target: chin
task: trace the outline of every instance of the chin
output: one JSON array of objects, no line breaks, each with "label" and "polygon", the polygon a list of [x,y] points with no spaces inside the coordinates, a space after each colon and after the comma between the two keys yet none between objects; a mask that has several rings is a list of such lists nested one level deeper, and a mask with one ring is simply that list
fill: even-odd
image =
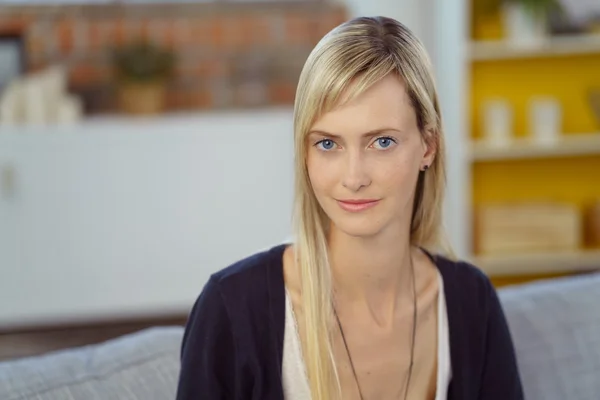
[{"label": "chin", "polygon": [[338,215],[331,219],[332,223],[335,227],[338,230],[349,236],[357,238],[368,238],[373,237],[383,231],[385,225],[379,220],[366,214],[359,216],[358,215],[342,216]]}]

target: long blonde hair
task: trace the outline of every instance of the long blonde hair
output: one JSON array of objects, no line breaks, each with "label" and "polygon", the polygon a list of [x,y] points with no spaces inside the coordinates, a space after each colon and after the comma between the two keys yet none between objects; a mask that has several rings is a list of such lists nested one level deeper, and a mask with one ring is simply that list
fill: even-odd
[{"label": "long blonde hair", "polygon": [[306,135],[317,119],[340,103],[342,92],[344,101],[350,101],[388,74],[395,73],[403,78],[417,118],[417,123],[424,140],[436,147],[436,157],[426,173],[420,174],[415,194],[411,231],[411,243],[425,248],[443,247],[441,231],[443,194],[445,181],[444,150],[441,117],[430,61],[423,45],[407,27],[395,20],[383,17],[362,17],[350,20],[335,28],[324,37],[311,52],[301,72],[295,100],[294,121],[295,163],[295,198],[294,219],[296,264],[300,270],[302,305],[304,318],[303,351],[307,375],[313,400],[330,400],[340,397],[340,386],[332,350],[331,325],[333,314],[331,303],[332,287],[327,248],[328,219],[316,200],[308,175],[306,163]]}]

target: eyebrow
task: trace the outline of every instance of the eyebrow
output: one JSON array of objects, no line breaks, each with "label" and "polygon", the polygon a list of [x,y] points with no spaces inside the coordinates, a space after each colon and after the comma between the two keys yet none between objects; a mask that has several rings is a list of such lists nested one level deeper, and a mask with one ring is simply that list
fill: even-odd
[{"label": "eyebrow", "polygon": [[[385,132],[389,132],[393,131],[394,132],[401,133],[403,132],[395,128],[387,127],[383,127],[385,128],[380,128],[368,131],[362,134],[361,137],[368,138],[378,135]],[[308,132],[308,135],[312,135],[315,134],[328,137],[337,138],[341,138],[341,135],[327,132],[320,130],[312,130]]]}]

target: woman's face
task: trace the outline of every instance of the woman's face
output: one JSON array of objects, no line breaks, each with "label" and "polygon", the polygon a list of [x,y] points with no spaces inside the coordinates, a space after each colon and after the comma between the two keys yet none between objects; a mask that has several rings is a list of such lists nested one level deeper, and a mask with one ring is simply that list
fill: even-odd
[{"label": "woman's face", "polygon": [[433,161],[434,149],[429,149],[418,130],[416,115],[409,100],[403,80],[394,74],[390,74],[353,100],[323,115],[311,128],[307,137],[308,144],[307,167],[313,190],[319,203],[335,227],[351,236],[370,237],[387,230],[405,229],[409,228],[413,199],[419,170]]}]

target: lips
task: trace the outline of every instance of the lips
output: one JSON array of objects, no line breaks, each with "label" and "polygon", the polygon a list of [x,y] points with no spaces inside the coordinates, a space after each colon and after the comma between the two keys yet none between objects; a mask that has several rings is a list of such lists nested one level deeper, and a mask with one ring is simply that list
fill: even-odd
[{"label": "lips", "polygon": [[375,206],[379,203],[379,200],[371,199],[346,199],[344,200],[337,200],[339,206],[346,211],[351,212],[360,212],[371,208]]}]

